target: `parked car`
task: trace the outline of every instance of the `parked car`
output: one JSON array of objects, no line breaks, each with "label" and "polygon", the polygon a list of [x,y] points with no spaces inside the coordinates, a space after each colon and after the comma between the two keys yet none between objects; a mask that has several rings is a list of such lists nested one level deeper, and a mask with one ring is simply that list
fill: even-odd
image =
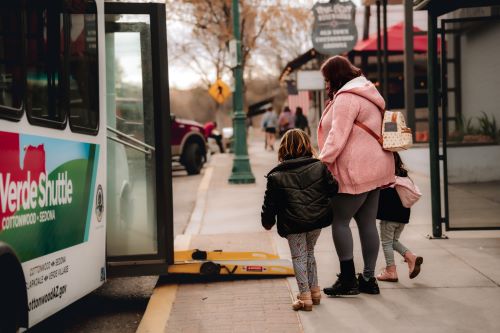
[{"label": "parked car", "polygon": [[[171,148],[173,161],[178,162],[184,167],[189,175],[199,174],[204,164],[207,160],[207,140],[204,129],[202,124],[194,121],[177,118],[174,114],[171,114]],[[144,139],[145,130],[143,126],[144,120],[142,100],[137,98],[117,98],[116,103],[116,125],[117,129],[141,141],[145,140]]]},{"label": "parked car", "polygon": [[171,114],[171,143],[172,155],[174,159],[177,159],[190,175],[199,174],[203,166],[207,159],[207,140],[204,129],[202,124],[194,121],[177,118],[175,115]]}]

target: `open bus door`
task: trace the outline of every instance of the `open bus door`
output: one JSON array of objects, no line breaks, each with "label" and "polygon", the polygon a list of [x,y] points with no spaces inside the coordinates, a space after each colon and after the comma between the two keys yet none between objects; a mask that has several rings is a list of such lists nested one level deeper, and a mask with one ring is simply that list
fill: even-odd
[{"label": "open bus door", "polygon": [[165,274],[173,259],[173,221],[169,105],[165,5],[157,3],[105,3],[106,86],[107,94],[108,165],[107,222],[107,266],[108,276]]}]

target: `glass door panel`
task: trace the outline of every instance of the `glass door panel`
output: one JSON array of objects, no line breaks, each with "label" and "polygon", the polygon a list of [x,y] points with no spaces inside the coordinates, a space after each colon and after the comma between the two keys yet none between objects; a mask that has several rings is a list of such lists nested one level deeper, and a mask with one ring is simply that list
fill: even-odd
[{"label": "glass door panel", "polygon": [[108,143],[108,183],[107,238],[107,256],[112,257],[146,255],[156,255],[158,251],[157,228],[156,216],[155,143],[152,66],[152,59],[149,15],[106,15],[106,43],[107,103],[108,131],[110,139]]}]

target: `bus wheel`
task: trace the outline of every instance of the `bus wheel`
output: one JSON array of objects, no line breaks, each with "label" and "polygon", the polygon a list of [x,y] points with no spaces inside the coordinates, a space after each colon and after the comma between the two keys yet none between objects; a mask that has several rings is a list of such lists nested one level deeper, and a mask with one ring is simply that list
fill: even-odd
[{"label": "bus wheel", "polygon": [[[19,308],[19,300],[21,297],[16,296],[16,288],[12,287],[16,285],[14,274],[10,274],[11,271],[3,258],[0,258],[0,266],[2,273],[0,276],[0,293],[1,297],[0,304],[0,333],[15,333],[19,328],[20,317]],[[9,272],[6,275],[5,272]]]}]

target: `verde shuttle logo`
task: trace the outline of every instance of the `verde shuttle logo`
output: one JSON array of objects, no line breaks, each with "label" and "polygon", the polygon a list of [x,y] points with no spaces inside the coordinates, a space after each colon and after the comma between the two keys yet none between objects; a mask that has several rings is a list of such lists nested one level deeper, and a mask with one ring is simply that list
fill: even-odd
[{"label": "verde shuttle logo", "polygon": [[[53,180],[48,179],[46,174],[41,172],[37,182],[31,179],[31,172],[27,171],[27,180],[15,182],[11,180],[11,174],[9,173],[4,177],[0,172],[0,195],[1,211],[4,216],[7,212],[14,213],[22,209],[25,210],[71,204],[72,200],[73,185],[71,179],[68,180],[67,172],[57,174],[57,179]],[[19,216],[14,215],[2,218],[2,230],[17,226],[14,218]],[[5,185],[3,180],[5,177],[6,180]]]},{"label": "verde shuttle logo", "polygon": [[5,132],[0,132],[0,155],[2,159],[0,166],[0,241],[5,241],[13,247],[23,262],[47,254],[82,243],[88,239],[92,204],[99,151],[99,145]]}]

